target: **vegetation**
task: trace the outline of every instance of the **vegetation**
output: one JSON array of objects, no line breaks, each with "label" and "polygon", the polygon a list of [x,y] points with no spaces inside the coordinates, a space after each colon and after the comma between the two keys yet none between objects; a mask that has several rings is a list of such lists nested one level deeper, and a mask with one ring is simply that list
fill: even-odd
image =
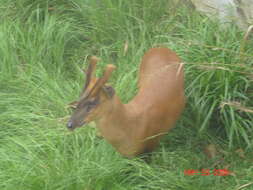
[{"label": "vegetation", "polygon": [[[252,160],[253,134],[253,68],[253,42],[251,37],[243,41],[244,33],[233,26],[223,27],[217,22],[207,18],[174,1],[168,0],[127,0],[91,0],[2,0],[0,7],[0,173],[0,190],[7,190],[63,190],[72,190],[132,189],[136,190],[147,189],[153,190],[164,189],[180,190],[213,189],[235,189],[244,184],[251,185],[253,174]],[[140,60],[146,50],[155,46],[169,47],[178,53],[185,64],[187,106],[183,115],[175,128],[163,140],[160,147],[152,154],[148,164],[140,158],[126,159],[122,157],[105,141],[96,137],[96,130],[92,125],[81,128],[72,133],[68,132],[65,126],[70,114],[67,104],[78,98],[85,77],[81,70],[87,66],[87,55],[95,55],[101,58],[97,75],[100,75],[104,65],[111,63],[118,66],[110,82],[124,102],[130,100],[136,92],[137,71]],[[202,175],[186,176],[184,170],[191,169],[200,170],[204,169],[228,169],[233,172],[229,176]],[[206,155],[209,151],[202,151],[210,144],[215,146],[210,160]]]}]

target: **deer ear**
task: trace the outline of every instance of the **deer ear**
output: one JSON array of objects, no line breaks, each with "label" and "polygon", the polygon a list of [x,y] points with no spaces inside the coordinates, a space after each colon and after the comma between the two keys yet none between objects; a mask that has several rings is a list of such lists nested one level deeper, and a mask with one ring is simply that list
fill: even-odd
[{"label": "deer ear", "polygon": [[108,98],[112,98],[114,96],[115,92],[116,91],[112,88],[114,87],[108,86],[104,86],[102,87],[103,91]]},{"label": "deer ear", "polygon": [[68,107],[75,109],[77,106],[79,102],[78,101],[74,101],[70,103],[69,102]]}]

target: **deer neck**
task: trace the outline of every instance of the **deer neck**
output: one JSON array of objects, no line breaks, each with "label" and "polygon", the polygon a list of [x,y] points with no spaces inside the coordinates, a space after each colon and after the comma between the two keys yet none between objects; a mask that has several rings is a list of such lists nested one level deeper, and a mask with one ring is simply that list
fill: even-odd
[{"label": "deer neck", "polygon": [[135,119],[134,114],[131,110],[127,104],[123,104],[119,98],[115,95],[112,101],[113,101],[112,107],[111,110],[104,114],[100,119],[96,121],[97,128],[98,128],[102,136],[107,140],[115,147],[119,150],[120,149],[127,148],[124,146],[128,146],[131,144],[132,138],[133,133],[132,133],[134,126],[136,123]]}]

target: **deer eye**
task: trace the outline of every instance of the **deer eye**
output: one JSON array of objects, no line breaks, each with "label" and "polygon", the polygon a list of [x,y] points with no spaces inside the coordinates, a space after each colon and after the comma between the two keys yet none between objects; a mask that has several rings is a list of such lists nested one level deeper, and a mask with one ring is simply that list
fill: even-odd
[{"label": "deer eye", "polygon": [[95,106],[91,104],[89,104],[86,106],[86,110],[89,111]]},{"label": "deer eye", "polygon": [[85,107],[87,111],[89,111],[93,108],[98,104],[98,100],[93,101],[87,102],[87,103]]}]

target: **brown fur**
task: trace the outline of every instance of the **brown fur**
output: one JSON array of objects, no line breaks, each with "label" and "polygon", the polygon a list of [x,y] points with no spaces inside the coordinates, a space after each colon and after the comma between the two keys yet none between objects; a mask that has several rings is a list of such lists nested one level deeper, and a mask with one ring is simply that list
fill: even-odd
[{"label": "brown fur", "polygon": [[[154,149],[159,143],[160,138],[172,128],[179,117],[184,108],[185,103],[184,90],[184,80],[182,64],[178,56],[172,51],[166,48],[151,48],[144,56],[141,63],[139,73],[139,78],[138,82],[139,90],[136,96],[127,104],[123,104],[116,94],[112,98],[108,98],[105,91],[101,90],[95,95],[100,97],[99,98],[101,102],[90,114],[85,117],[85,122],[95,121],[98,128],[103,137],[110,143],[124,156],[131,157],[141,154],[141,153],[153,151]],[[90,90],[97,80],[91,80],[91,82],[86,89]]]}]

